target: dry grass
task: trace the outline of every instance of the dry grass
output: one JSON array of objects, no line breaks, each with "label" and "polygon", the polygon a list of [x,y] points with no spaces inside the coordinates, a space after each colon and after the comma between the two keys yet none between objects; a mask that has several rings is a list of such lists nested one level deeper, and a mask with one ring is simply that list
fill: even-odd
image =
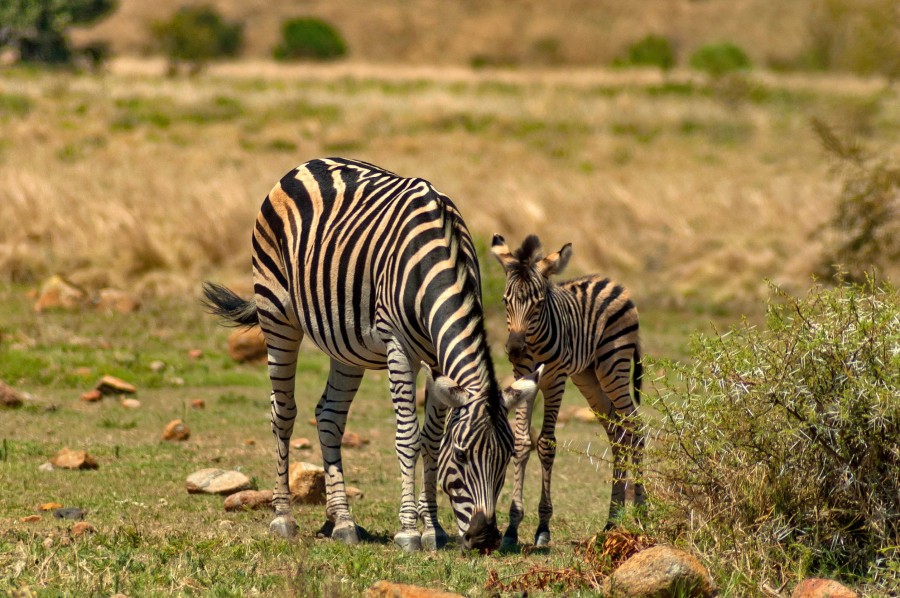
[{"label": "dry grass", "polygon": [[0,147],[0,280],[29,282],[58,270],[89,286],[126,283],[150,295],[195,290],[198,279],[209,276],[244,282],[248,273],[250,227],[261,199],[284,172],[306,159],[333,154],[363,158],[404,174],[427,177],[458,203],[475,235],[485,239],[499,231],[512,241],[537,231],[549,247],[574,242],[574,271],[602,271],[627,283],[644,302],[707,304],[758,298],[766,276],[787,285],[804,286],[822,250],[810,235],[829,218],[840,182],[829,176],[829,163],[809,127],[810,114],[835,123],[865,121],[869,143],[888,148],[898,140],[900,107],[895,94],[874,83],[822,78],[761,78],[711,86],[683,75],[589,73],[584,71],[540,71],[505,74],[439,69],[390,69],[360,65],[325,67],[224,66],[194,80],[170,79],[151,73],[156,64],[122,61],[108,75],[92,77],[13,70],[0,81],[2,105],[20,106],[0,113],[5,142]]}]

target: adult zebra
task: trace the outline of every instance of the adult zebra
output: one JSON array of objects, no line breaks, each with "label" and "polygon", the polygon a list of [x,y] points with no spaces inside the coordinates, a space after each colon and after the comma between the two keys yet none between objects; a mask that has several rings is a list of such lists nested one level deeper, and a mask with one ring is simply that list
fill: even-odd
[{"label": "adult zebra", "polygon": [[[247,302],[223,287],[206,283],[204,291],[212,312],[239,326],[259,323],[266,339],[271,385],[271,420],[278,453],[274,502],[276,514],[269,530],[288,538],[298,529],[289,509],[288,448],[296,413],[294,391],[298,348],[305,335],[331,358],[328,382],[315,410],[326,475],[326,525],[332,537],[352,544],[359,541],[358,529],[349,511],[342,470],[341,445],[347,414],[365,369],[387,369],[397,424],[395,442],[402,478],[400,526],[394,541],[406,550],[441,547],[448,539],[437,521],[436,484],[438,468],[465,546],[489,551],[500,542],[494,510],[513,447],[513,434],[506,418],[509,407],[534,399],[539,372],[499,392],[483,324],[479,268],[472,240],[455,205],[424,179],[401,177],[370,164],[339,158],[312,160],[287,173],[264,200],[252,236],[255,298]],[[424,432],[420,432],[414,397],[415,379],[422,361],[444,375],[428,380],[429,395]],[[424,485],[418,506],[415,499],[415,465],[424,443]],[[443,420],[447,407],[453,408],[444,431]],[[417,519],[424,520],[425,537],[417,529]]]},{"label": "adult zebra", "polygon": [[[540,388],[545,399],[543,424],[537,442],[537,451],[542,467],[542,490],[539,505],[539,523],[535,537],[536,545],[547,545],[550,540],[549,524],[553,511],[551,496],[551,474],[556,452],[555,426],[567,378],[571,378],[593,410],[605,422],[614,457],[614,478],[609,516],[611,520],[624,503],[627,483],[626,464],[630,457],[634,470],[634,503],[643,504],[645,497],[640,471],[644,440],[636,425],[636,408],[639,403],[642,373],[637,310],[624,287],[598,276],[588,276],[555,284],[550,277],[563,271],[572,255],[571,243],[547,257],[542,257],[540,241],[536,235],[529,235],[515,252],[510,251],[502,236],[494,235],[491,250],[504,268],[507,278],[504,296],[509,334],[506,349],[519,377],[536,363],[544,363],[545,370],[540,380]],[[503,539],[504,546],[518,543],[518,528],[524,513],[522,494],[525,469],[531,448],[530,427],[533,401],[517,409],[514,463],[515,482],[510,510],[510,522]]]}]

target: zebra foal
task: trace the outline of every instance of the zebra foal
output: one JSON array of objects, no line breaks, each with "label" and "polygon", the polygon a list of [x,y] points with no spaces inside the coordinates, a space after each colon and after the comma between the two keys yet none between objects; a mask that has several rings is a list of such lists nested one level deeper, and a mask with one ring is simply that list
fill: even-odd
[{"label": "zebra foal", "polygon": [[[243,300],[222,286],[207,283],[203,291],[211,311],[236,325],[260,325],[267,344],[271,397],[271,423],[276,443],[275,517],[269,530],[285,537],[295,536],[298,527],[290,512],[288,479],[289,443],[296,415],[295,378],[299,345],[305,336],[330,357],[330,374],[315,411],[326,476],[326,522],[322,529],[336,539],[355,544],[360,538],[346,498],[340,444],[349,409],[366,369],[387,369],[396,422],[395,446],[401,473],[400,529],[393,540],[406,550],[441,547],[448,539],[437,518],[436,487],[438,474],[454,511],[463,546],[489,551],[501,541],[494,511],[514,442],[506,410],[535,397],[539,373],[522,379],[502,392],[497,384],[484,329],[479,268],[472,239],[454,203],[422,178],[404,178],[365,162],[332,158],[310,161],[287,173],[264,199],[252,234],[253,299]],[[414,396],[416,375],[422,362],[430,366],[425,427],[420,431]],[[425,478],[418,504],[415,497],[415,465],[421,453]]]},{"label": "zebra foal", "polygon": [[[492,252],[504,268],[507,278],[504,293],[508,333],[506,348],[518,378],[537,363],[545,365],[539,385],[544,398],[544,417],[536,448],[542,467],[542,490],[539,505],[539,523],[535,537],[536,545],[547,545],[551,538],[549,525],[553,510],[551,496],[551,475],[556,452],[555,426],[566,382],[569,377],[587,400],[592,410],[603,418],[613,451],[614,475],[610,508],[610,519],[625,504],[627,461],[631,460],[635,474],[634,503],[643,504],[645,496],[639,473],[644,443],[643,437],[636,425],[636,411],[640,398],[642,371],[637,310],[624,287],[599,276],[588,276],[558,283],[552,281],[551,276],[562,273],[572,255],[571,243],[543,258],[539,238],[530,234],[521,247],[511,252],[502,236],[494,235],[492,243]],[[516,446],[513,460],[515,477],[509,524],[503,539],[504,546],[518,544],[518,528],[524,513],[522,494],[525,469],[532,446],[529,434],[533,403],[529,402],[516,409]]]}]

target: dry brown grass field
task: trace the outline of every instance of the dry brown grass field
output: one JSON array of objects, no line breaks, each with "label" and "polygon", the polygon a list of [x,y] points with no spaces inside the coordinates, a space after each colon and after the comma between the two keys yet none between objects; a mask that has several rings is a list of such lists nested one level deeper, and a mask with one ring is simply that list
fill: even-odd
[{"label": "dry brown grass field", "polygon": [[[265,60],[280,19],[293,15],[300,3],[281,3],[255,17],[259,2],[215,2],[230,18],[247,18],[248,60],[215,64],[194,77],[166,77],[164,60],[121,55],[96,75],[11,66],[0,71],[0,376],[37,396],[26,408],[0,415],[1,471],[13,492],[0,492],[0,593],[27,585],[46,595],[174,594],[355,595],[383,576],[481,596],[491,570],[507,581],[535,566],[570,567],[578,558],[578,546],[602,528],[609,473],[579,452],[605,445],[597,426],[572,422],[560,434],[558,498],[552,552],[477,558],[454,551],[412,560],[381,543],[354,549],[304,538],[295,545],[266,537],[267,513],[223,514],[217,501],[194,501],[181,490],[185,474],[212,463],[245,468],[263,488],[270,487],[271,461],[264,367],[232,364],[223,353],[225,335],[198,305],[199,283],[209,278],[243,289],[249,285],[250,228],[263,197],[285,172],[311,157],[339,155],[366,160],[405,175],[427,178],[457,203],[480,247],[492,342],[502,344],[501,271],[485,249],[494,232],[512,242],[538,232],[548,250],[573,242],[572,275],[599,271],[629,286],[641,311],[645,352],[654,357],[684,358],[689,333],[713,320],[726,323],[763,312],[768,279],[794,292],[807,288],[828,250],[823,230],[833,216],[843,180],[809,124],[815,117],[881,155],[896,155],[900,138],[900,104],[895,83],[842,75],[782,75],[758,70],[713,80],[689,71],[611,70],[585,65],[604,64],[643,27],[621,2],[521,3],[528,34],[495,3],[425,3],[401,20],[399,3],[303,3],[309,12],[344,23],[352,58],[329,65],[277,64]],[[647,2],[646,23],[680,36],[682,54],[716,35],[744,44],[757,60],[796,54],[805,2]],[[397,489],[385,379],[376,375],[366,381],[350,424],[373,439],[368,452],[348,458],[352,480],[368,494],[353,510],[383,540],[394,531]],[[138,314],[34,313],[25,293],[56,272],[91,291],[110,286],[133,291],[146,302]],[[171,13],[177,3],[132,1],[106,22],[78,35],[110,39],[118,51],[140,52],[147,45],[145,22]],[[30,529],[19,521],[49,499],[86,506],[99,533],[89,541],[67,542],[67,524],[46,519]],[[130,378],[139,385],[142,411],[128,412],[115,403],[85,406],[76,397],[103,372]],[[49,478],[36,468],[66,443],[88,448],[101,459],[101,469],[80,477]],[[309,418],[328,364],[312,347],[304,348],[300,379]],[[753,574],[730,569],[713,571],[723,595],[761,595]],[[181,415],[196,429],[192,442],[176,447],[158,442],[159,425]],[[545,66],[473,70],[467,66],[475,54]],[[537,466],[528,471],[526,537],[536,524]],[[534,56],[536,40],[558,36],[560,57]],[[306,533],[319,525],[318,507],[297,514]],[[207,399],[209,410],[190,414],[185,403],[196,396]],[[389,25],[389,43],[376,44],[371,31]],[[193,362],[185,356],[190,348],[203,348],[206,358]],[[155,359],[168,364],[161,375],[148,367]],[[511,370],[497,349],[498,371]],[[583,403],[570,388],[566,405]],[[458,29],[441,33],[445,22],[459,23]]]}]

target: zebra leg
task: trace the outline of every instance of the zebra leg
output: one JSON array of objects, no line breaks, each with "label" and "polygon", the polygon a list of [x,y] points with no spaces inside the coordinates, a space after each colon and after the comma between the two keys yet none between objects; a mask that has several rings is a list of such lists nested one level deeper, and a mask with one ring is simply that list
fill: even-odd
[{"label": "zebra leg", "polygon": [[298,526],[290,511],[289,466],[289,442],[292,434],[296,413],[296,407],[294,393],[297,355],[303,335],[299,329],[261,316],[260,322],[267,346],[269,375],[272,387],[270,398],[271,410],[271,427],[275,438],[276,452],[276,483],[273,495],[273,505],[277,514],[270,524],[270,533],[286,538],[296,537]]},{"label": "zebra leg", "polygon": [[396,340],[392,339],[387,342],[387,354],[390,388],[396,420],[395,446],[401,472],[401,504],[399,515],[401,529],[394,536],[395,543],[408,552],[422,550],[421,535],[417,528],[418,514],[415,492],[415,467],[421,448],[421,441],[418,417],[415,402],[415,380],[418,369],[418,361],[414,369],[406,353]]},{"label": "zebra leg", "polygon": [[[506,549],[519,545],[518,528],[524,516],[524,507],[523,492],[526,466],[533,448],[530,430],[534,401],[524,401],[516,410],[516,414],[514,434],[515,439],[513,459],[514,473],[514,483],[509,513],[509,524],[503,535],[501,547]],[[516,365],[515,370],[516,379],[520,378],[528,373],[522,368]]]},{"label": "zebra leg", "polygon": [[551,494],[551,485],[552,471],[557,449],[556,443],[555,430],[558,414],[566,382],[566,376],[560,376],[554,380],[550,381],[544,393],[544,417],[542,429],[537,444],[538,457],[542,466],[542,491],[538,509],[539,517],[539,523],[535,536],[535,546],[545,546],[550,543],[550,523],[553,513]]},{"label": "zebra leg", "polygon": [[622,469],[621,448],[621,432],[619,424],[619,418],[613,405],[608,396],[603,390],[597,375],[594,371],[589,370],[573,376],[573,381],[588,402],[590,407],[603,423],[610,443],[613,456],[613,484],[607,526],[611,526],[611,521],[618,513],[624,504],[625,496],[624,469]]},{"label": "zebra leg", "polygon": [[627,476],[627,468],[630,461],[639,465],[643,450],[643,436],[637,432],[637,414],[636,405],[631,395],[631,366],[632,356],[619,352],[614,354],[604,363],[599,364],[595,372],[601,389],[612,406],[613,412],[607,423],[607,434],[613,446],[614,464],[614,480],[610,516],[611,519],[624,504],[628,483],[635,484],[635,503],[640,504],[644,502],[644,489],[635,470],[633,479]]},{"label": "zebra leg", "polygon": [[331,358],[329,375],[325,390],[316,408],[316,422],[326,475],[326,523],[322,531],[331,530],[331,538],[350,544],[359,543],[359,537],[356,525],[350,514],[348,501],[345,490],[341,452],[341,445],[350,406],[361,382],[364,369],[347,365]]},{"label": "zebra leg", "polygon": [[449,538],[444,529],[440,526],[437,515],[437,493],[438,459],[440,445],[444,431],[447,409],[438,399],[426,395],[425,412],[425,419],[421,434],[422,442],[423,468],[423,488],[419,498],[418,513],[424,527],[421,538],[423,548],[430,550],[437,550],[443,548],[447,543]]}]

